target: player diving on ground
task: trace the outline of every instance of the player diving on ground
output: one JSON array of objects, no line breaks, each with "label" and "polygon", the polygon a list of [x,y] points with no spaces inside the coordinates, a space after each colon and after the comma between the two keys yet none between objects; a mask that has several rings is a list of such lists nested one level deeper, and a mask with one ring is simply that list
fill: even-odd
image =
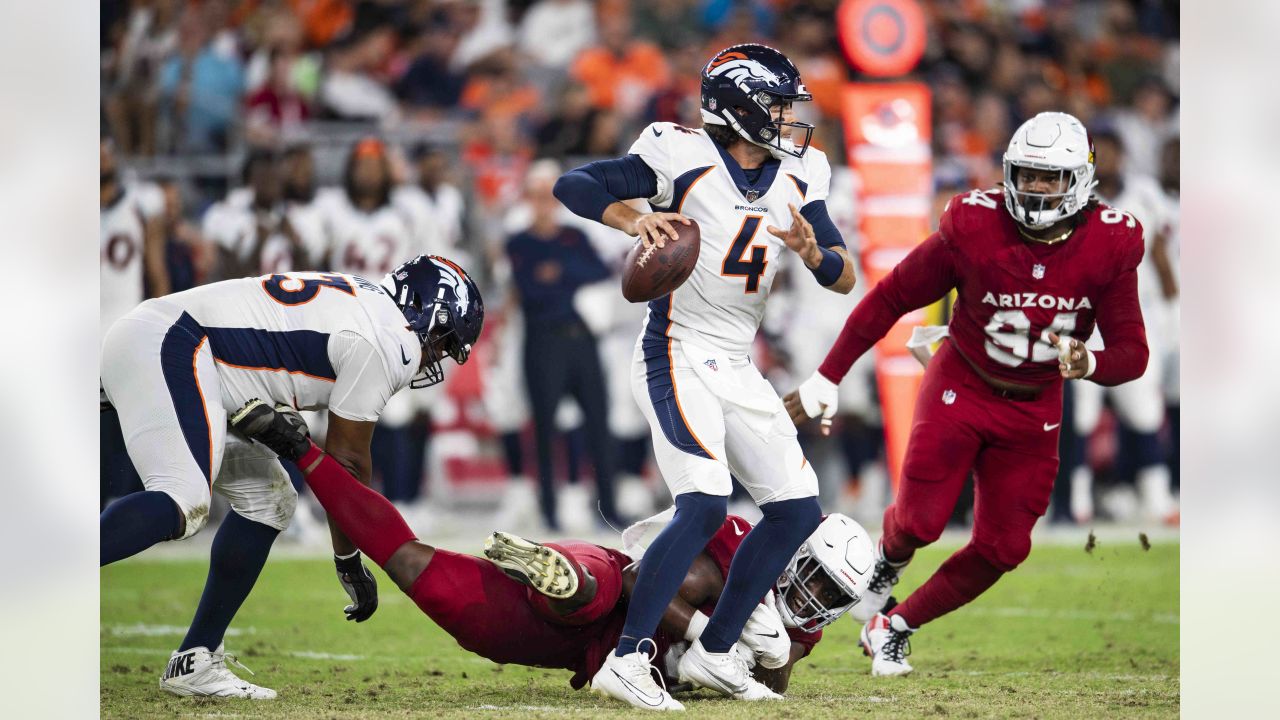
[{"label": "player diving on ground", "polygon": [[[573,670],[572,687],[581,688],[600,673],[624,629],[628,600],[636,585],[636,556],[654,551],[648,536],[659,533],[670,521],[670,511],[633,526],[622,534],[627,553],[580,541],[538,544],[503,532],[493,533],[485,543],[485,559],[447,551],[419,542],[391,502],[355,480],[344,467],[309,440],[303,419],[291,409],[253,400],[232,417],[232,426],[298,465],[314,493],[333,521],[435,622],[468,650],[496,662]],[[806,656],[822,637],[822,629],[848,611],[861,595],[874,567],[874,550],[864,528],[841,514],[828,515],[790,558],[779,577],[753,602],[746,625],[729,653],[741,670],[777,693],[785,692],[796,661]],[[640,651],[656,665],[664,685],[677,679],[679,660],[706,629],[725,588],[732,560],[752,528],[744,519],[729,515],[695,556],[677,594],[666,606],[657,632]],[[637,690],[655,709],[665,701],[664,694]]]}]

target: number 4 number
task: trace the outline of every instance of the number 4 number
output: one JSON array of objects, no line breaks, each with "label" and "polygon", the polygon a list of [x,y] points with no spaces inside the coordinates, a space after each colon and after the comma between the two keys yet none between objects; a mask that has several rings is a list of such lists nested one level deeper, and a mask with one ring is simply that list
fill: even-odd
[{"label": "number 4 number", "polygon": [[722,263],[722,276],[746,278],[745,293],[750,294],[758,292],[760,279],[769,263],[766,258],[767,246],[750,244],[760,226],[763,216],[757,215],[749,215],[744,220],[741,228],[732,243]]}]

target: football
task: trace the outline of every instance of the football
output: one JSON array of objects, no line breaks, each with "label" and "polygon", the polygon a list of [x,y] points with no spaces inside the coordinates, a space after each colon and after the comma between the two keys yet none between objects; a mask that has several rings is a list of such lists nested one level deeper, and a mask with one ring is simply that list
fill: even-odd
[{"label": "football", "polygon": [[688,279],[696,264],[700,250],[700,228],[695,220],[688,225],[678,222],[671,222],[679,237],[675,242],[667,239],[662,248],[654,246],[646,247],[639,239],[627,255],[622,277],[623,296],[630,302],[645,302],[665,296],[679,287]]}]

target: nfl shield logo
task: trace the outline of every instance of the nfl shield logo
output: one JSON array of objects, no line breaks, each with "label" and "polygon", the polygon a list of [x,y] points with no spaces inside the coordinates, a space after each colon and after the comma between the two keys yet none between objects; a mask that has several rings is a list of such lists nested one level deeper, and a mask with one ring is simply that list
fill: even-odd
[{"label": "nfl shield logo", "polygon": [[715,359],[708,359],[703,363],[713,371],[718,371],[717,363]]},{"label": "nfl shield logo", "polygon": [[760,195],[759,191],[755,190],[750,190],[746,192],[745,197],[748,203],[753,203]]},{"label": "nfl shield logo", "polygon": [[1041,264],[1035,264],[1032,269],[1032,275],[1034,279],[1043,279],[1045,272],[1045,266]]},{"label": "nfl shield logo", "polygon": [[950,405],[954,403],[956,399],[956,394],[952,389],[948,389],[944,391],[942,397],[943,404]]}]

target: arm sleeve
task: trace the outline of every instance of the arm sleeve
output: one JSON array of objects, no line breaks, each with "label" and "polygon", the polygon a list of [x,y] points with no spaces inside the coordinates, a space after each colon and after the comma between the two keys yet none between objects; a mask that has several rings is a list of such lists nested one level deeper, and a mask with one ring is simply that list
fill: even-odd
[{"label": "arm sleeve", "polygon": [[1143,256],[1143,242],[1140,235],[1134,242],[1121,272],[1108,286],[1096,311],[1097,330],[1105,342],[1106,349],[1094,353],[1095,367],[1088,379],[1100,385],[1113,386],[1136,379],[1145,372],[1149,356],[1144,323],[1139,302],[1137,268]]},{"label": "arm sleeve", "polygon": [[829,381],[839,384],[854,362],[882,338],[902,315],[936,301],[956,286],[958,280],[952,251],[942,235],[936,232],[923,243],[915,248],[885,277],[870,291],[849,316],[839,336],[818,370]]},{"label": "arm sleeve", "polygon": [[622,158],[593,162],[570,171],[559,178],[554,187],[554,194],[566,207],[579,216],[599,222],[605,209],[611,204],[621,200],[652,197],[658,194],[657,174],[637,155],[628,155]]},{"label": "arm sleeve", "polygon": [[348,420],[373,422],[377,420],[391,396],[397,390],[388,374],[382,358],[372,343],[354,332],[345,331],[331,337],[329,352],[336,370],[336,378],[329,402],[330,411]]},{"label": "arm sleeve", "polygon": [[813,227],[818,245],[825,248],[840,247],[846,247],[842,236],[827,212],[825,200],[816,200],[806,204],[801,208],[800,213]]}]

